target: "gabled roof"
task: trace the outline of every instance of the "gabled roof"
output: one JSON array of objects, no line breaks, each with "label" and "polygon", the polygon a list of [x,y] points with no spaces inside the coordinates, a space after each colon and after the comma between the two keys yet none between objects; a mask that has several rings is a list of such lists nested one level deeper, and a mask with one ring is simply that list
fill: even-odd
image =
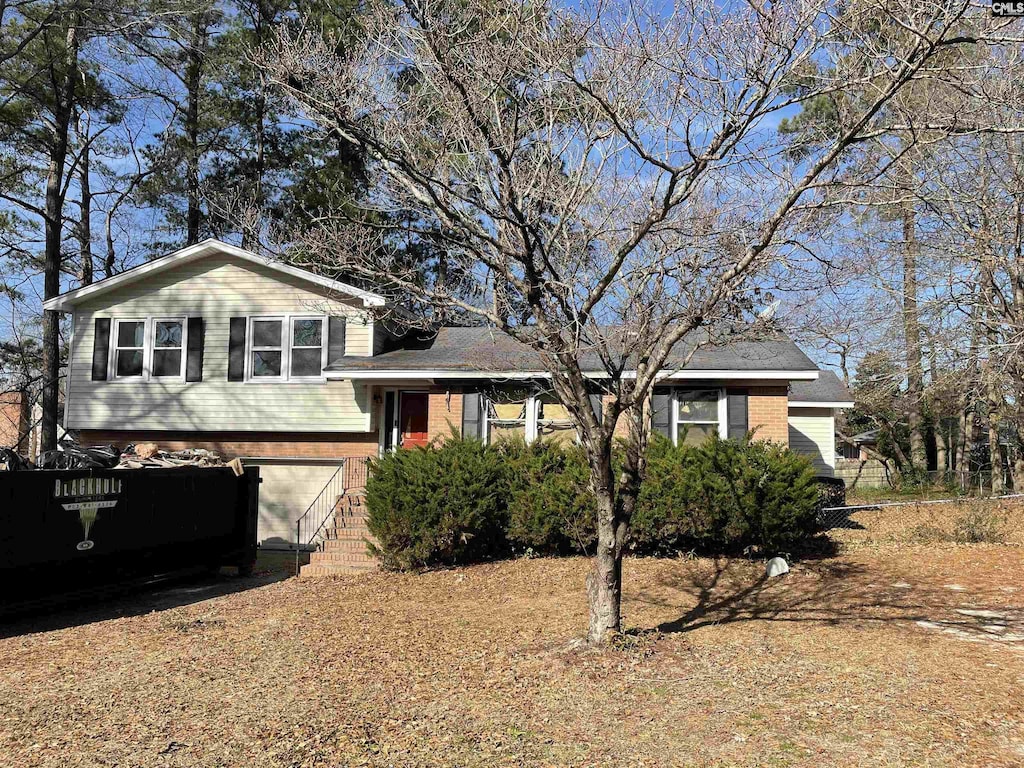
[{"label": "gabled roof", "polygon": [[[441,327],[434,336],[424,337],[410,334],[371,357],[344,357],[331,361],[324,371],[327,377],[349,379],[423,378],[530,378],[547,375],[538,355],[534,349],[497,329],[485,327]],[[761,340],[737,340],[730,343],[702,346],[687,363],[689,344],[683,339],[665,364],[665,378],[812,379],[818,376],[818,369],[791,340],[782,335]],[[584,371],[600,374],[604,369],[596,354],[585,354],[582,362]]]},{"label": "gabled roof", "polygon": [[379,306],[384,304],[384,298],[368,291],[288,265],[216,239],[211,238],[156,259],[90,285],[71,290],[43,302],[43,308],[49,310],[68,311],[75,305],[85,300],[97,297],[124,286],[178,266],[215,255],[224,254],[244,260],[290,276],[361,300],[364,306]]},{"label": "gabled roof", "polygon": [[845,385],[832,370],[821,370],[817,379],[813,381],[801,381],[792,383],[789,398],[789,407],[811,407],[850,408],[854,407],[854,398]]}]

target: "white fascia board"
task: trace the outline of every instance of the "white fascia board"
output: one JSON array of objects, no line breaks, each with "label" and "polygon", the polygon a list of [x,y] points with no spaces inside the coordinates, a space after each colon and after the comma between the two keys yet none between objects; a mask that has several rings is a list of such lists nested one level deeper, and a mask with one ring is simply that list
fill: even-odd
[{"label": "white fascia board", "polygon": [[[658,374],[657,379],[688,380],[788,380],[812,381],[818,379],[819,373],[818,369],[792,371],[776,370],[756,370],[752,371],[736,370],[706,370],[685,369]],[[635,373],[627,377],[635,377]]]},{"label": "white fascia board", "polygon": [[789,408],[831,408],[836,409],[856,407],[854,401],[794,401],[790,400],[788,404]]},{"label": "white fascia board", "polygon": [[361,370],[339,371],[325,371],[323,375],[328,379],[361,380],[403,380],[450,379],[529,379],[547,377],[551,376],[547,372],[469,371],[445,370],[404,370],[393,369],[389,370]]},{"label": "white fascia board", "polygon": [[221,253],[236,257],[361,300],[364,306],[382,306],[386,302],[383,297],[347,284],[314,274],[305,270],[262,257],[250,251],[211,238],[145,264],[128,270],[120,274],[83,287],[66,292],[43,302],[43,309],[65,312],[81,301],[110,291],[173,267],[197,260],[213,254]]},{"label": "white fascia board", "polygon": [[[440,379],[490,379],[523,380],[550,377],[550,373],[543,371],[489,371],[473,370],[469,371],[430,369],[380,369],[370,370],[326,371],[323,376],[328,379],[363,380]],[[667,379],[674,380],[815,380],[818,376],[818,370],[792,371],[689,370],[665,372],[657,377],[659,381]],[[590,372],[583,374],[588,378],[596,379],[609,378],[606,372]],[[623,372],[623,378],[635,378],[635,372]]]}]

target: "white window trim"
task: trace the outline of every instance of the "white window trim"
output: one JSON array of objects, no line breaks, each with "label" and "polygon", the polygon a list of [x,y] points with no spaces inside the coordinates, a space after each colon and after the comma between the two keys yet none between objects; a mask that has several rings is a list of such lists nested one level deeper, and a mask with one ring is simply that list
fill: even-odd
[{"label": "white window trim", "polygon": [[[289,381],[310,382],[324,381],[323,370],[328,365],[328,319],[325,315],[288,315],[287,329],[288,367],[285,372]],[[309,376],[291,376],[291,359],[293,347],[294,331],[294,323],[298,320],[319,320],[321,325],[321,338],[320,349],[321,353],[320,368],[321,373]],[[307,347],[299,346],[298,349],[315,349],[315,347]]]},{"label": "white window trim", "polygon": [[[149,378],[161,381],[184,381],[187,366],[188,332],[188,318],[179,316],[153,316],[148,319],[149,325],[147,332],[148,351],[144,355],[144,367]],[[181,324],[182,329],[180,350],[181,354],[180,367],[177,375],[157,376],[152,373],[153,368],[152,362],[156,349],[156,327],[159,322],[177,322]],[[175,349],[170,347],[164,347],[160,349]]]},{"label": "white window trim", "polygon": [[[111,335],[108,365],[108,381],[149,381],[172,382],[184,381],[187,368],[188,330],[188,316],[161,316],[111,318]],[[156,376],[152,374],[152,362],[155,342],[156,322],[179,321],[182,325],[181,368],[177,376]],[[118,347],[117,341],[119,324],[142,322],[144,327],[143,358],[143,370],[141,376],[117,376],[117,349],[138,349],[134,347]]]},{"label": "white window trim", "polygon": [[[328,351],[328,324],[326,315],[302,313],[298,314],[266,315],[247,316],[247,322],[245,352],[245,383],[254,384],[277,384],[289,382],[298,383],[325,383],[327,379],[323,374],[312,376],[290,376],[293,320],[318,319],[322,322],[321,343],[321,371],[326,367]],[[261,349],[273,350],[277,347],[254,347],[253,324],[258,321],[280,321],[282,325],[280,350],[282,354],[281,371],[279,376],[267,376],[253,377],[252,372],[252,362],[253,352]]]},{"label": "white window trim", "polygon": [[[537,416],[539,408],[539,402],[535,395],[531,394],[525,398],[525,421],[524,438],[527,445],[537,439]],[[489,445],[491,441],[490,429],[491,425],[490,408],[491,398],[484,396],[483,402],[484,430],[483,431],[485,444]],[[494,421],[509,421],[501,419],[494,419]]]},{"label": "white window trim", "polygon": [[[390,433],[391,439],[391,452],[397,450],[398,444],[399,389],[391,387],[379,389],[381,397],[379,408],[379,420],[378,455],[383,456],[386,451],[386,433]],[[386,422],[386,405],[388,392],[393,395],[394,401],[391,423]]]},{"label": "white window trim", "polygon": [[[542,404],[540,396],[534,395],[533,398],[535,402],[534,411],[534,439],[538,438],[540,434],[540,426],[544,424],[563,424],[568,423],[575,429],[575,442],[579,444],[580,440],[579,428],[571,418],[567,419],[541,419],[539,415],[540,408]],[[558,402],[557,397],[555,402]]]},{"label": "white window trim", "polygon": [[[720,439],[727,439],[728,435],[726,388],[709,386],[705,387],[693,386],[695,387],[681,387],[673,388],[671,400],[671,427],[672,441],[674,445],[679,445],[679,404],[682,393],[696,391],[717,391],[717,429]],[[710,422],[681,422],[685,424],[706,424]]]},{"label": "white window trim", "polygon": [[[287,315],[262,316],[264,315],[247,317],[245,372],[245,381],[253,383],[279,383],[285,380],[288,362],[287,346],[285,340],[285,334],[289,326]],[[261,350],[273,350],[278,348],[281,353],[280,375],[274,377],[268,376],[254,377],[253,372],[253,352]],[[259,321],[271,321],[280,322],[281,326],[278,347],[261,347],[257,349],[254,343],[254,324]]]},{"label": "white window trim", "polygon": [[[147,348],[149,341],[149,331],[150,327],[149,318],[145,317],[125,317],[123,318],[112,318],[109,359],[108,363],[109,369],[108,379],[112,381],[147,381],[149,377],[149,359],[147,353]],[[119,325],[125,323],[139,323],[143,323],[143,368],[140,376],[118,376],[117,371],[117,354],[120,349],[138,349],[138,347],[118,347]]]}]

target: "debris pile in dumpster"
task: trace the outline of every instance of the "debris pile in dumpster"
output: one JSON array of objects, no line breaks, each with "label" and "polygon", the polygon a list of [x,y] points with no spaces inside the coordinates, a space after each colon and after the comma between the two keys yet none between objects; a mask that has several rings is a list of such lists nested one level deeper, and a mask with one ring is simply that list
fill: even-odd
[{"label": "debris pile in dumpster", "polygon": [[149,467],[169,468],[183,466],[221,466],[225,464],[218,454],[207,450],[198,448],[175,451],[162,451],[154,443],[142,443],[137,445],[129,445],[121,454],[117,468],[135,469]]},{"label": "debris pile in dumpster", "polygon": [[113,445],[83,447],[72,441],[61,441],[60,449],[42,452],[39,457],[37,464],[38,469],[95,469],[114,468],[118,463],[120,452]]},{"label": "debris pile in dumpster", "polygon": [[47,451],[41,454],[36,465],[12,451],[3,451],[0,455],[0,471],[18,471],[34,469],[121,469],[230,466],[239,474],[241,470],[240,462],[225,463],[217,453],[205,449],[195,448],[172,451],[161,450],[155,443],[128,444],[122,451],[112,445],[83,447],[73,440],[64,440],[58,450]]}]

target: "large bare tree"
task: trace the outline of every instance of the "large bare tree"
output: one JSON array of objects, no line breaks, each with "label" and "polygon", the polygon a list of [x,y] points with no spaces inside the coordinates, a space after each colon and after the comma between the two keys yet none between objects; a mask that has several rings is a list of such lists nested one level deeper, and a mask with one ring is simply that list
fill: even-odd
[{"label": "large bare tree", "polygon": [[[282,35],[260,58],[267,74],[331,140],[349,141],[372,157],[373,205],[347,220],[325,217],[290,243],[319,257],[325,266],[372,281],[435,321],[455,310],[494,325],[538,350],[556,394],[577,422],[597,500],[598,546],[588,584],[591,642],[601,642],[620,629],[622,555],[645,464],[652,389],[700,338],[715,338],[725,327],[748,321],[764,301],[762,276],[783,258],[795,258],[825,186],[858,183],[850,156],[888,132],[892,98],[916,79],[961,78],[966,74],[932,65],[947,48],[974,44],[977,35],[967,2],[898,3],[870,0],[838,5],[824,0],[777,3],[687,0],[673,4],[611,2],[565,8],[538,3],[369,0],[362,44],[344,47],[320,31]],[[822,96],[835,104],[836,129],[793,156],[775,126],[779,118]],[[427,281],[402,258],[407,247],[421,241],[443,245],[446,267]],[[612,462],[613,429],[621,418],[630,432],[617,475]],[[607,395],[600,420],[590,407],[588,396],[596,385]],[[878,36],[878,23],[901,26],[907,34]]]}]

